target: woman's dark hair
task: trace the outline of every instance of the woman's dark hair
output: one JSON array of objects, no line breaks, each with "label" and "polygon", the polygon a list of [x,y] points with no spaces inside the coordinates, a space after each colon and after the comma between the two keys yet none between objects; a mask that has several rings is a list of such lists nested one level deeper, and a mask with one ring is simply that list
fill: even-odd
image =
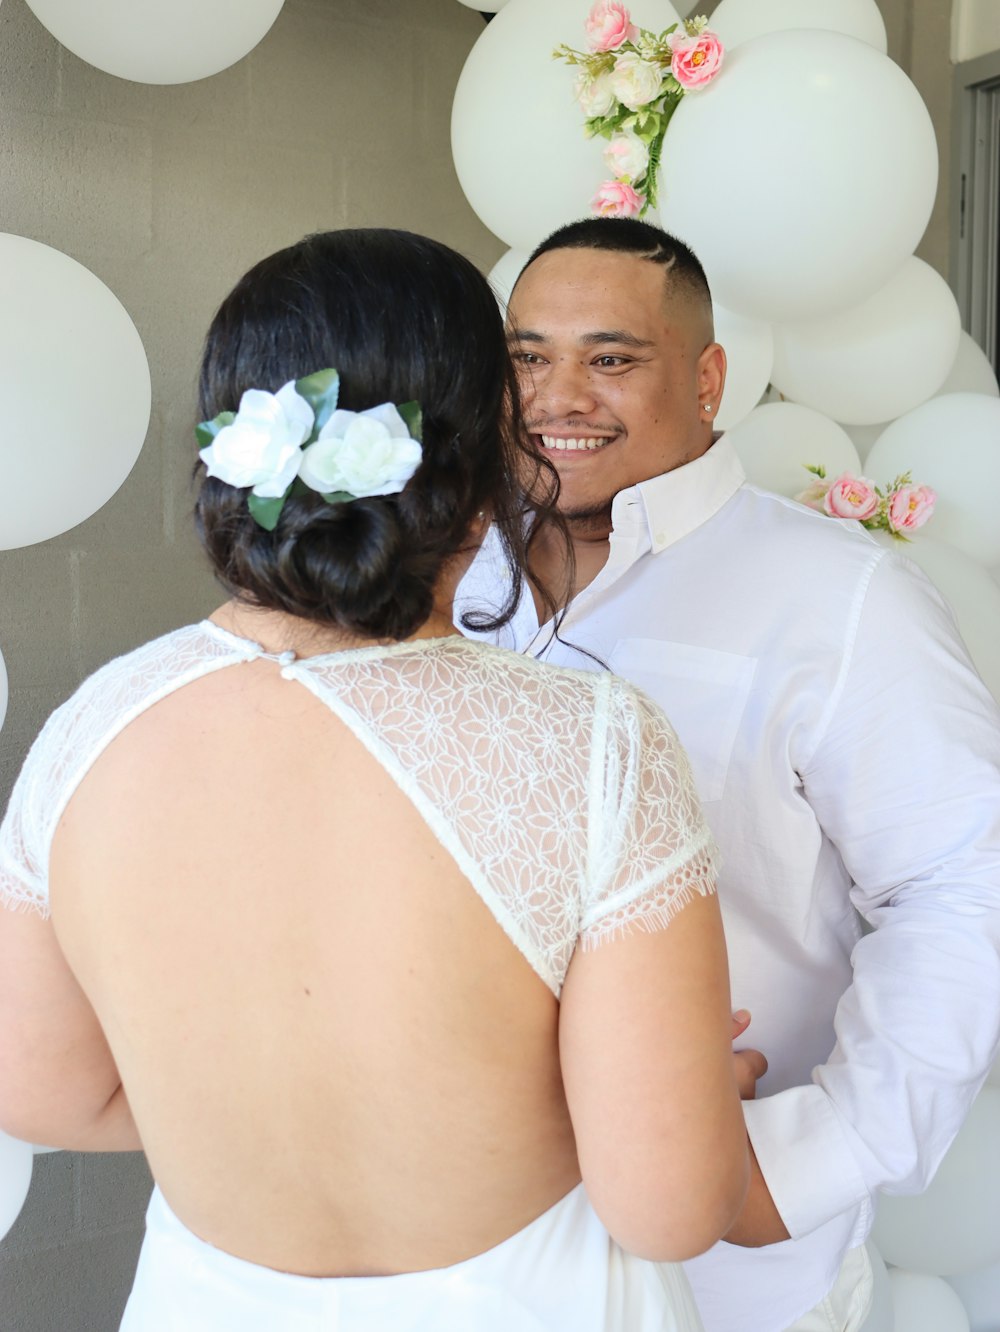
[{"label": "woman's dark hair", "polygon": [[[251,387],[275,392],[284,384],[330,366],[340,372],[340,407],[356,412],[383,403],[419,402],[423,416],[423,460],[402,493],[331,504],[313,492],[289,495],[273,533],[260,528],[247,509],[247,492],[203,475],[195,509],[199,535],[222,583],[239,600],[366,636],[398,640],[413,634],[432,612],[434,588],[445,562],[467,544],[469,530],[481,509],[491,513],[512,571],[508,597],[497,614],[469,614],[466,627],[490,631],[508,621],[521,596],[528,547],[543,521],[564,527],[554,508],[558,485],[554,469],[533,451],[521,435],[519,399],[497,302],[484,277],[469,261],[437,242],[410,233],[383,229],[358,229],[316,234],[261,261],[242,278],[221,305],[207,334],[199,388],[200,419],[238,408],[243,391]],[[541,591],[548,611],[554,613],[557,599]]]}]

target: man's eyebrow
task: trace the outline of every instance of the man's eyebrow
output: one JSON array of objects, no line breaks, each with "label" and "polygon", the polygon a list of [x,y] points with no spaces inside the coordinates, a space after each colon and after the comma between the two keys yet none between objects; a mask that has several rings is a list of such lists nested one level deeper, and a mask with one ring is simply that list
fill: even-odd
[{"label": "man's eyebrow", "polygon": [[[610,343],[640,349],[647,348],[654,345],[652,341],[642,339],[625,330],[601,330],[582,334],[578,340],[581,345],[589,347]],[[509,330],[507,337],[508,342],[542,344],[550,341],[547,336],[537,331],[515,327]]]}]

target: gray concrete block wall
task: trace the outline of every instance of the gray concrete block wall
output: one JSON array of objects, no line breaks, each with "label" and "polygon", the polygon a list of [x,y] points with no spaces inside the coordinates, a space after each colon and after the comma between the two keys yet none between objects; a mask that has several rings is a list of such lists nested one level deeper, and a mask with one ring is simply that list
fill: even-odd
[{"label": "gray concrete block wall", "polygon": [[[433,235],[488,269],[505,249],[472,215],[453,173],[449,134],[451,96],[467,53],[484,25],[478,14],[453,0],[288,0],[270,33],[251,55],[220,75],[188,85],[157,87],[130,83],[99,72],[60,47],[21,0],[0,3],[0,229],[47,243],[85,264],[113,290],[137,324],[152,371],[153,412],[143,453],[120,491],[88,521],[52,541],[0,554],[0,644],[10,677],[10,708],[0,736],[0,810],[23,758],[46,716],[97,666],[140,642],[205,614],[222,599],[198,552],[190,525],[195,380],[202,336],[213,311],[238,276],[258,258],[313,231],[356,224],[398,226]],[[141,1154],[38,1155],[31,1193],[17,1224],[0,1244],[0,1332],[113,1332],[132,1280],[151,1180]]]}]

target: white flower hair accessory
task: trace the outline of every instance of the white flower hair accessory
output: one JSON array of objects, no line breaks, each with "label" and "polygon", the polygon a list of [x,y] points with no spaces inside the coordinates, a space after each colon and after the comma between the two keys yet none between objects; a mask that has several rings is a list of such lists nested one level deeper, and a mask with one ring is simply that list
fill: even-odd
[{"label": "white flower hair accessory", "polygon": [[237,488],[249,488],[248,508],[255,521],[264,529],[273,532],[288,496],[310,490],[320,493],[328,503],[348,502],[359,498],[400,493],[417,470],[422,458],[422,422],[420,405],[412,401],[398,406],[387,403],[357,413],[337,408],[340,375],[332,368],[286,384],[275,394],[252,388],[243,393],[238,412],[226,411],[196,427],[200,457],[211,476]]}]

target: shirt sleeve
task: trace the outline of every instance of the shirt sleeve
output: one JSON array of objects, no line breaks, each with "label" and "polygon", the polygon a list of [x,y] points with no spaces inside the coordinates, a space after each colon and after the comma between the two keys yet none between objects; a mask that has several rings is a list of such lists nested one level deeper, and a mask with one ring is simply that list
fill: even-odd
[{"label": "shirt sleeve", "polygon": [[598,722],[591,776],[591,809],[586,900],[583,905],[581,936],[583,948],[590,948],[634,928],[661,929],[693,896],[714,892],[717,876],[716,849],[700,808],[686,754],[666,717],[648,697],[614,677],[606,677],[606,709]]},{"label": "shirt sleeve", "polygon": [[881,559],[857,608],[856,629],[820,738],[800,775],[806,797],[853,880],[852,902],[874,930],[859,941],[852,956],[853,979],[835,1014],[836,1045],[827,1063],[814,1070],[811,1084],[745,1104],[748,1132],[775,1203],[794,1239],[852,1207],[858,1211],[856,1242],[864,1238],[875,1192],[916,1193],[926,1187],[959,1128],[997,1053],[1000,1036],[1000,712],[972,666],[947,607],[917,568],[893,554]]}]

